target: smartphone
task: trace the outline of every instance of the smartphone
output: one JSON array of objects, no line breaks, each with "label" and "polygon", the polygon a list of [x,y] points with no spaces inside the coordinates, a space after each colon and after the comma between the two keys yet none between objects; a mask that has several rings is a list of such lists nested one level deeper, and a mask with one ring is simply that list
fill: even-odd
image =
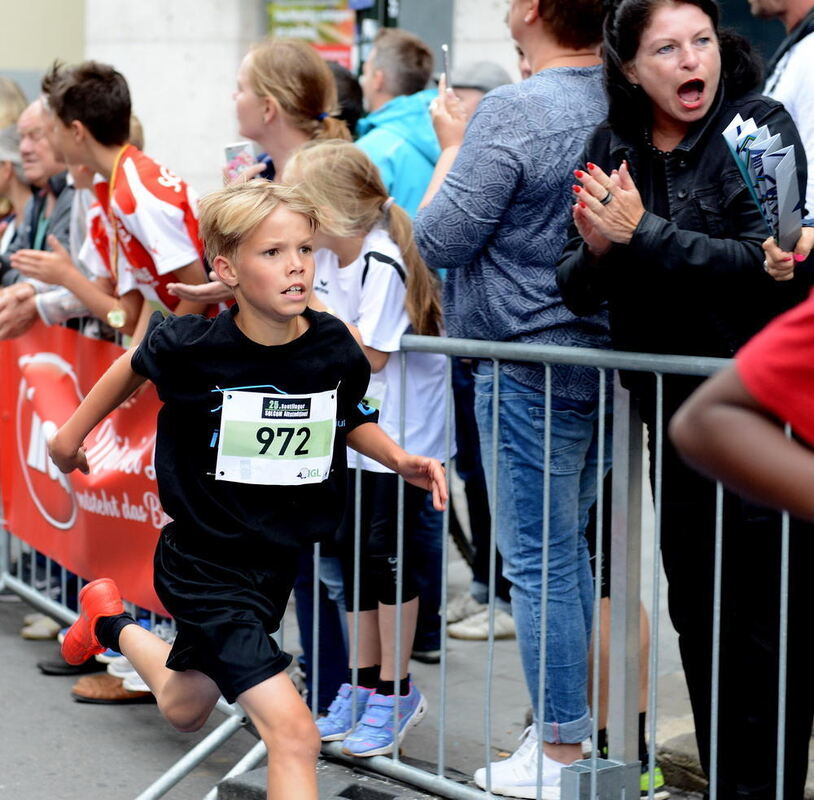
[{"label": "smartphone", "polygon": [[452,88],[451,81],[451,76],[449,58],[449,47],[447,43],[443,43],[441,47],[443,58],[443,68],[447,89]]},{"label": "smartphone", "polygon": [[229,180],[233,180],[247,168],[255,164],[256,160],[253,152],[253,148],[250,142],[238,142],[225,146],[226,168]]}]

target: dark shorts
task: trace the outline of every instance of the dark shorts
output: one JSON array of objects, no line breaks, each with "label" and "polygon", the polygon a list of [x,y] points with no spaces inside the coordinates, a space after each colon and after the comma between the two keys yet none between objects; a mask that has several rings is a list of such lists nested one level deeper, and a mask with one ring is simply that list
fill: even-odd
[{"label": "dark shorts", "polygon": [[178,549],[174,524],[169,524],[162,532],[154,558],[154,584],[157,595],[177,624],[177,635],[166,664],[175,671],[196,670],[205,674],[215,682],[226,700],[231,703],[244,691],[285,670],[291,661],[291,656],[281,651],[269,634],[278,630],[296,576],[299,551],[295,549],[276,549],[266,569],[252,569],[208,561],[188,552],[188,548]]}]

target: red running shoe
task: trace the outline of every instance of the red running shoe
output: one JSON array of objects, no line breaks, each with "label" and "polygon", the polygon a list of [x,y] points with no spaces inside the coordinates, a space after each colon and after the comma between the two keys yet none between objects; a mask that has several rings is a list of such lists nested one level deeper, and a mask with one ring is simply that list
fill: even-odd
[{"label": "red running shoe", "polygon": [[61,647],[62,656],[68,664],[75,665],[81,664],[92,656],[104,652],[107,648],[100,644],[95,634],[95,624],[100,617],[120,615],[125,611],[118,588],[112,579],[104,578],[89,582],[79,593],[80,615],[78,619],[67,631]]}]

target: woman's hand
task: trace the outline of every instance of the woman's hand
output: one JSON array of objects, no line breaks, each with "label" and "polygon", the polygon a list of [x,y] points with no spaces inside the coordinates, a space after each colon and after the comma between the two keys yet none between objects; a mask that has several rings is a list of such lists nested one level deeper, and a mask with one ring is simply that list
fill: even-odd
[{"label": "woman's hand", "polygon": [[462,144],[468,118],[460,100],[451,89],[447,89],[446,76],[442,75],[439,80],[438,97],[434,99],[430,105],[430,110],[433,126],[442,150]]},{"label": "woman's hand", "polygon": [[623,162],[619,169],[613,176],[609,176],[599,167],[589,162],[587,171],[575,170],[575,176],[583,185],[574,187],[583,224],[589,223],[591,235],[596,238],[599,234],[610,242],[628,245],[645,211],[638,191],[630,175],[627,162]]},{"label": "woman's hand", "polygon": [[806,260],[814,247],[814,228],[804,227],[793,253],[782,251],[773,237],[769,237],[762,245],[765,254],[764,269],[769,275],[777,281],[784,281],[791,280],[794,276],[795,264]]},{"label": "woman's hand", "polygon": [[10,260],[12,267],[27,277],[36,279],[48,284],[62,285],[66,275],[76,269],[68,252],[54,235],[49,235],[47,241],[52,250],[48,251],[23,249],[12,254]]},{"label": "woman's hand", "polygon": [[210,282],[201,284],[190,284],[178,282],[167,283],[167,289],[170,294],[184,300],[198,303],[215,304],[233,299],[234,295],[232,289],[218,280],[215,272],[209,272]]},{"label": "woman's hand", "polygon": [[234,184],[241,184],[259,176],[267,166],[262,162],[258,162],[241,171],[239,174],[233,175],[228,166],[223,168],[222,173],[224,186],[228,186]]}]

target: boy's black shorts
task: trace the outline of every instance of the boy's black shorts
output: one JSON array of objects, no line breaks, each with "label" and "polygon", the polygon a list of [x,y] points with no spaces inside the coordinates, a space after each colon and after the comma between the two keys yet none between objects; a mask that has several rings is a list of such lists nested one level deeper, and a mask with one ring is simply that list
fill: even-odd
[{"label": "boy's black shorts", "polygon": [[262,570],[231,566],[206,560],[177,547],[175,523],[170,523],[162,531],[154,558],[154,584],[157,595],[177,625],[177,636],[167,661],[168,668],[179,671],[193,669],[204,673],[216,683],[227,702],[233,703],[241,693],[286,669],[292,657],[280,649],[270,634],[278,630],[297,572],[298,549],[283,548],[277,549]]}]

